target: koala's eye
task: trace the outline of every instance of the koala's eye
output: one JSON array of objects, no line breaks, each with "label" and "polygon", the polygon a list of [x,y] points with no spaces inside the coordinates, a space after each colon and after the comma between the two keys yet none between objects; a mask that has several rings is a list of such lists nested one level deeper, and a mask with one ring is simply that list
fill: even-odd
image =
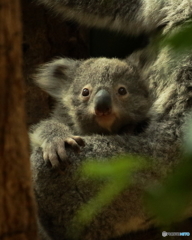
[{"label": "koala's eye", "polygon": [[127,93],[127,89],[126,91],[125,87],[120,87],[118,90],[118,94],[121,95],[126,95]]},{"label": "koala's eye", "polygon": [[89,89],[85,88],[82,90],[82,95],[84,96],[88,96],[89,94]]}]

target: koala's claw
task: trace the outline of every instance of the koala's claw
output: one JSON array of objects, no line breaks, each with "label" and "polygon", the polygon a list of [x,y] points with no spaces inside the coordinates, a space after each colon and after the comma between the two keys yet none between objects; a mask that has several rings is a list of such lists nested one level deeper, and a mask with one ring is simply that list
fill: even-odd
[{"label": "koala's claw", "polygon": [[70,163],[67,158],[68,158],[66,151],[66,147],[70,147],[71,148],[77,153],[81,152],[80,151],[80,147],[86,146],[82,138],[78,136],[73,136],[65,139],[60,139],[54,140],[50,143],[44,142],[43,146],[42,144],[43,152],[43,157],[44,161],[48,164],[51,163],[52,167],[55,168],[59,166],[61,161],[64,161],[69,164]]},{"label": "koala's claw", "polygon": [[57,153],[56,152],[54,153],[50,153],[50,154],[46,152],[44,152],[43,154],[44,162],[45,160],[46,164],[50,164],[51,162],[51,166],[54,168],[57,168],[59,165],[60,164]]},{"label": "koala's claw", "polygon": [[67,138],[65,141],[66,144],[73,148],[75,152],[79,153],[80,151],[80,146],[84,147],[85,145],[85,144],[82,138],[78,136],[74,136]]}]

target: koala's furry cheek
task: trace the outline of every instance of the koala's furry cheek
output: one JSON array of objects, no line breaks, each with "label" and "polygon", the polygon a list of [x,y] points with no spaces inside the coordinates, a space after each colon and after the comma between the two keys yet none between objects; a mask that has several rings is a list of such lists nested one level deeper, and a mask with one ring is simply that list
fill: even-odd
[{"label": "koala's furry cheek", "polygon": [[113,109],[114,114],[118,117],[116,118],[120,118],[121,116],[121,112],[119,107],[114,104]]}]

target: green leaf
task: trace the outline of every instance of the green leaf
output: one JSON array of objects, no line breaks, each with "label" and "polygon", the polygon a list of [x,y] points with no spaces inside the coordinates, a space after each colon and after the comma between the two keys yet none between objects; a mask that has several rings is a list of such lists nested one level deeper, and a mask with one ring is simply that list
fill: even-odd
[{"label": "green leaf", "polygon": [[173,50],[180,53],[192,47],[192,23],[190,22],[189,22],[184,25],[177,28],[177,30],[173,30],[175,31],[170,33],[161,41],[162,46],[164,46],[169,45],[172,49]]},{"label": "green leaf", "polygon": [[79,170],[82,176],[83,177],[91,179],[97,180],[101,183],[101,179],[104,182],[102,186],[96,196],[92,198],[89,202],[81,206],[73,220],[70,230],[70,236],[72,232],[75,240],[83,230],[85,226],[86,226],[92,221],[94,217],[102,211],[104,207],[108,205],[126,188],[132,183],[132,174],[137,170],[142,169],[148,167],[146,159],[139,157],[135,157],[128,155],[130,156],[121,156],[117,157],[113,160],[105,159],[100,162],[97,160],[92,159],[83,164]]},{"label": "green leaf", "polygon": [[90,178],[107,178],[109,177],[114,178],[123,176],[128,174],[128,173],[141,168],[146,167],[147,167],[147,163],[145,158],[144,160],[144,157],[140,157],[136,156],[127,155],[125,156],[120,156],[115,158],[115,160],[111,160],[105,159],[99,162],[94,159],[90,159],[82,165],[80,169],[78,170],[82,173],[81,174]]},{"label": "green leaf", "polygon": [[191,172],[192,168],[192,164],[191,157],[190,161],[186,159],[178,166],[174,174],[170,175],[165,181],[162,185],[156,185],[150,188],[146,193],[145,200],[147,204],[148,208],[151,213],[157,217],[157,221],[162,225],[168,225],[180,219],[185,211],[192,197],[192,176]]}]

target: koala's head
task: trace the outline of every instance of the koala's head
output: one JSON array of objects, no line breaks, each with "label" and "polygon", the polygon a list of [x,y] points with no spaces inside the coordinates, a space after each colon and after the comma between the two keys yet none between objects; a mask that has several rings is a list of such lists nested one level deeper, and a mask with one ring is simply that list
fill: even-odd
[{"label": "koala's head", "polygon": [[76,61],[68,59],[59,59],[45,65],[37,74],[36,81],[38,85],[63,104],[68,109],[68,113],[72,119],[78,132],[90,134],[95,133],[117,133],[125,126],[137,123],[145,119],[150,106],[147,88],[144,82],[140,77],[138,69],[130,63],[114,59],[96,58],[83,61]]}]

